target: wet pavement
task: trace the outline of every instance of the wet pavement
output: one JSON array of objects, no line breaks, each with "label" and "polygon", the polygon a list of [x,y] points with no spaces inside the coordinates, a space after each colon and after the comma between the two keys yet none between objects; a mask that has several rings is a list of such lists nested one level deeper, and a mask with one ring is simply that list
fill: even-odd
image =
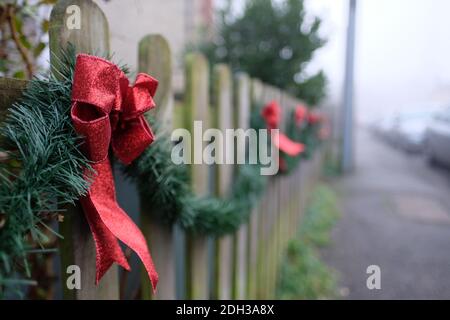
[{"label": "wet pavement", "polygon": [[[450,173],[448,169],[429,166],[423,157],[402,152],[391,147],[364,129],[358,128],[356,142],[356,166],[353,173],[333,181],[333,185],[339,196],[342,216],[333,231],[331,245],[322,252],[325,261],[338,272],[339,277],[340,291],[344,298],[353,299],[450,299]],[[366,283],[369,274],[365,272],[369,265],[378,265],[381,271],[381,289],[368,290]]]}]

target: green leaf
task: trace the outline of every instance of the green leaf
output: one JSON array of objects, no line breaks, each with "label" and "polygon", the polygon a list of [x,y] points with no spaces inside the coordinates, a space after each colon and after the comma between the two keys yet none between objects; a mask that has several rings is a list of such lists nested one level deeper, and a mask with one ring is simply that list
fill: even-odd
[{"label": "green leaf", "polygon": [[33,53],[34,57],[38,57],[46,47],[46,44],[42,42],[41,42],[34,48]]},{"label": "green leaf", "polygon": [[20,33],[18,34],[23,34],[22,31],[23,22],[21,18],[17,15],[15,15],[14,18],[14,22],[16,30]]},{"label": "green leaf", "polygon": [[39,5],[52,5],[56,4],[57,0],[40,0],[38,4]]},{"label": "green leaf", "polygon": [[19,39],[22,45],[27,49],[31,49],[32,46],[28,39],[25,35],[21,35]]},{"label": "green leaf", "polygon": [[21,79],[25,79],[26,78],[25,73],[23,70],[19,70],[21,71],[18,71],[13,74],[13,78]]},{"label": "green leaf", "polygon": [[46,33],[49,31],[49,20],[45,19],[44,19],[41,24],[42,31]]}]

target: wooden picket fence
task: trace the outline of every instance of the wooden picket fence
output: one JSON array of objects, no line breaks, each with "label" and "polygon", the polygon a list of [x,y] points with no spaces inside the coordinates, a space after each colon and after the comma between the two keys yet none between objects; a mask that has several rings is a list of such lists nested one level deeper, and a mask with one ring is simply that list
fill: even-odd
[{"label": "wooden picket fence", "polygon": [[[146,237],[160,277],[157,294],[153,297],[146,274],[141,277],[141,298],[146,299],[267,299],[274,298],[279,267],[286,244],[295,234],[309,197],[317,181],[321,168],[321,154],[317,151],[312,160],[303,160],[295,171],[288,176],[280,175],[271,178],[258,206],[253,211],[247,224],[243,225],[235,234],[216,239],[186,233],[176,227],[164,227],[151,221],[150,212],[159,208],[152,208],[144,198],[140,199],[135,188],[125,185],[117,187],[119,201],[123,192],[128,198],[131,192],[137,200],[134,206],[139,208],[138,224]],[[175,100],[172,88],[172,55],[167,41],[161,35],[147,35],[138,44],[138,72],[148,73],[158,79],[160,83],[155,99],[158,108],[149,115],[157,118],[168,132],[181,126],[192,131],[193,120],[203,120],[203,130],[214,126],[219,129],[234,128],[248,128],[252,106],[277,100],[282,107],[284,117],[290,116],[292,111],[300,102],[285,92],[254,79],[243,73],[233,75],[228,66],[223,64],[209,66],[207,60],[200,54],[189,54],[185,59],[185,89],[180,102]],[[112,267],[99,284],[95,287],[95,250],[91,233],[80,207],[70,207],[58,229],[65,239],[60,243],[61,281],[64,299],[118,299],[120,289],[118,267]],[[95,53],[106,53],[110,51],[108,22],[100,8],[90,0],[61,0],[54,6],[50,22],[50,54],[58,57],[69,42],[75,45],[78,52]],[[213,167],[203,164],[191,166],[192,187],[196,194],[226,197],[233,183],[234,169],[232,165],[220,165]],[[27,82],[13,79],[0,79],[0,121],[4,118],[7,108],[19,98]],[[66,26],[66,8],[70,5],[79,5],[82,15],[82,30],[69,30]],[[66,266],[75,264],[81,267],[81,290],[70,290],[66,288]],[[118,185],[122,183],[120,177],[116,177]],[[214,88],[210,96],[210,84]]]}]

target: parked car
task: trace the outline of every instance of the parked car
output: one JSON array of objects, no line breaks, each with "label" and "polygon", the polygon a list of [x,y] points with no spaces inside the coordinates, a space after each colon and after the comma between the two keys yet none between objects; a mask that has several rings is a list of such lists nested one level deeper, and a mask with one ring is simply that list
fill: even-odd
[{"label": "parked car", "polygon": [[391,133],[392,137],[391,138],[394,145],[399,148],[408,152],[418,153],[423,152],[424,148],[425,135],[427,127],[432,119],[436,111],[431,109],[427,110],[412,112],[404,112],[399,114],[396,118],[395,124]]},{"label": "parked car", "polygon": [[448,165],[450,166],[450,107],[449,107],[437,113],[432,119],[427,128],[425,138],[425,150],[429,160],[433,163],[433,162]]},{"label": "parked car", "polygon": [[372,125],[372,129],[375,134],[382,139],[390,143],[392,135],[392,130],[393,132],[396,122],[396,117],[392,115],[393,116],[386,116],[382,118],[376,120]]}]

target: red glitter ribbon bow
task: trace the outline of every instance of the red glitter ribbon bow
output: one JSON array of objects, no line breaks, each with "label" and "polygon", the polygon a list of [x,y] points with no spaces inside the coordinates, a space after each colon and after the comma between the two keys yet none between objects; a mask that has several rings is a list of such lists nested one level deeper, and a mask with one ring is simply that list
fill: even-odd
[{"label": "red glitter ribbon bow", "polygon": [[96,249],[96,285],[114,262],[129,270],[129,265],[117,239],[135,251],[145,266],[154,291],[159,280],[143,234],[131,219],[117,203],[111,166],[108,155],[110,145],[117,158],[125,164],[129,164],[143,152],[154,140],[153,134],[143,115],[148,110],[155,107],[153,99],[158,84],[157,80],[145,74],[139,74],[134,85],[129,87],[129,82],[125,75],[117,66],[106,60],[83,54],[77,55],[72,91],[72,101],[71,116],[76,132],[84,137],[83,151],[92,164],[95,174],[86,171],[87,178],[91,180],[91,185],[87,195],[80,199],[81,204],[94,238]]},{"label": "red glitter ribbon bow", "polygon": [[[293,141],[288,137],[284,134],[280,132],[278,135],[278,139],[275,139],[275,146],[280,150],[290,156],[296,156],[304,151],[304,144]],[[281,116],[281,109],[279,105],[276,101],[272,101],[263,108],[262,112],[262,116],[266,122],[268,130],[278,129]]]},{"label": "red glitter ribbon bow", "polygon": [[323,119],[322,115],[316,112],[312,111],[308,113],[308,121],[309,123],[314,125],[317,124],[323,120]]},{"label": "red glitter ribbon bow", "polygon": [[307,120],[308,116],[308,109],[303,105],[300,104],[296,107],[295,112],[295,121],[298,126],[300,126]]}]

